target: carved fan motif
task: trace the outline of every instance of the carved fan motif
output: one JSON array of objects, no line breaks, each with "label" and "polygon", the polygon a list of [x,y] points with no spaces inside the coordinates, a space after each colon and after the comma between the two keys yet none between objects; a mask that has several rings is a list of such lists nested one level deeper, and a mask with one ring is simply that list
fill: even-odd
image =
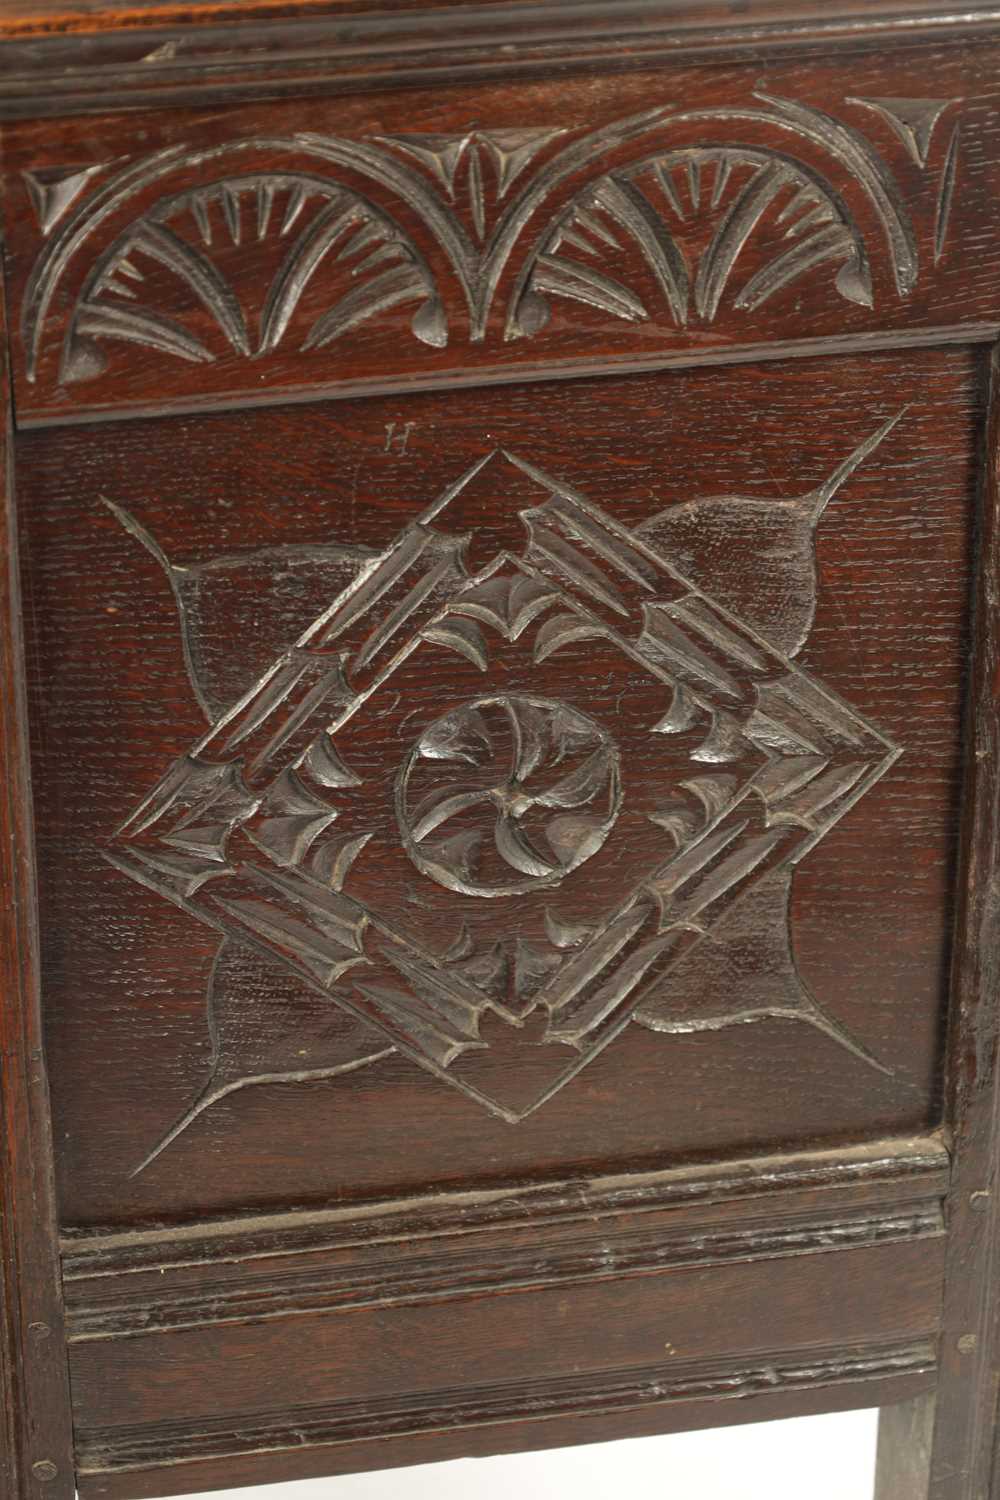
[{"label": "carved fan motif", "polygon": [[670,152],[624,173],[607,175],[580,195],[556,226],[537,259],[510,332],[534,335],[548,322],[550,296],[578,302],[620,319],[637,322],[653,315],[646,290],[635,278],[637,250],[664,308],[676,324],[713,321],[726,295],[737,309],[752,311],[817,267],[831,266],[839,294],[864,306],[872,306],[871,280],[862,238],[831,191],[793,163],[769,152],[736,147],[696,147]]},{"label": "carved fan motif", "polygon": [[[880,1066],[799,980],[787,920],[794,867],[894,762],[898,749],[790,659],[808,634],[815,598],[813,531],[834,493],[900,418],[871,433],[812,495],[772,501],[709,497],[669,508],[640,534],[514,454],[488,453],[457,479],[339,594],[166,775],[118,831],[107,854],[113,865],[219,931],[225,945],[208,1003],[217,1044],[212,1076],[154,1154],[215,1099],[247,1084],[335,1075],[397,1051],[502,1118],[515,1122],[544,1103],[634,1020],[663,1034],[702,1031],[779,1016],[808,1023],[869,1064]],[[748,568],[744,551],[713,546],[713,535],[733,524],[757,534],[765,569]],[[659,767],[658,779],[620,775],[617,743],[626,733]],[[495,530],[474,520],[481,480],[495,510],[509,489],[512,513]],[[767,953],[753,993],[733,981],[749,953]],[[429,668],[456,696],[444,714],[426,695]],[[299,1070],[285,1040],[300,1025],[306,1038]],[[333,1005],[350,1023],[322,1027],[322,1005]],[[148,548],[150,537],[119,507],[118,516]],[[594,912],[594,886],[612,892],[606,911]],[[744,586],[752,575],[762,579],[760,600]],[[276,963],[286,979],[276,986],[266,973]]]},{"label": "carved fan motif", "polygon": [[[776,298],[810,287],[809,305],[823,310],[823,281],[835,297],[868,309],[877,295],[910,296],[926,263],[943,255],[958,172],[959,126],[943,127],[956,100],[844,99],[847,120],[797,101],[756,93],[714,109],[693,111],[674,104],[598,125],[474,127],[459,133],[405,133],[355,139],[301,132],[284,139],[238,138],[199,152],[176,146],[124,163],[38,164],[22,174],[27,202],[46,241],[27,280],[21,322],[29,381],[37,380],[46,326],[60,316],[58,381],[84,381],[102,373],[112,341],[193,363],[268,356],[280,347],[321,355],[383,316],[419,342],[439,349],[456,333],[474,344],[539,336],[550,322],[552,306],[618,323],[648,322],[662,330],[749,317]],[[64,298],[61,283],[78,256],[85,257],[81,289]],[[933,235],[921,235],[914,210],[922,192],[933,211]],[[134,196],[152,197],[158,183],[163,196],[137,210]]]},{"label": "carved fan motif", "polygon": [[[447,342],[446,322],[424,259],[396,223],[358,194],[317,177],[275,173],[229,178],[168,198],[127,229],[94,266],[73,317],[64,349],[62,378],[68,381],[92,378],[106,363],[98,341],[110,339],[140,344],[194,363],[213,361],[221,344],[245,357],[257,357],[277,348],[307,304],[309,309],[297,338],[301,349],[323,348],[370,318],[400,305],[416,305],[409,324],[416,338],[437,346]],[[270,270],[269,289],[261,308],[244,308],[248,256],[262,256]]]}]

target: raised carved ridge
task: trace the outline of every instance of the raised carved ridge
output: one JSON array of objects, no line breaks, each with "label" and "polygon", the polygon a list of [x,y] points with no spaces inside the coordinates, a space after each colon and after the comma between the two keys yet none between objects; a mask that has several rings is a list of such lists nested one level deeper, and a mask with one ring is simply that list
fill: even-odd
[{"label": "raised carved ridge", "polygon": [[470,1392],[466,1389],[437,1391],[403,1405],[397,1400],[369,1400],[318,1410],[285,1411],[234,1427],[231,1419],[127,1429],[78,1432],[78,1472],[83,1476],[193,1462],[210,1458],[359,1441],[507,1421],[603,1413],[694,1401],[734,1402],[780,1392],[820,1390],[839,1384],[864,1382],[872,1385],[872,1404],[879,1404],[878,1383],[902,1376],[932,1378],[936,1368],[934,1346],[923,1339],[859,1348],[782,1354],[753,1361],[743,1359],[707,1364],[677,1361],[650,1368],[525,1381]]},{"label": "raised carved ridge", "polygon": [[88,1285],[91,1301],[73,1299],[67,1337],[73,1342],[167,1333],[187,1328],[288,1316],[418,1303],[661,1272],[675,1268],[839,1252],[944,1235],[944,1224],[940,1202],[863,1212],[831,1218],[828,1212],[749,1228],[721,1225],[602,1233],[557,1246],[507,1244],[456,1254],[452,1248],[437,1256],[427,1251],[389,1260],[373,1256],[362,1265],[318,1268],[291,1264],[277,1273],[265,1269],[253,1280],[213,1282],[210,1268],[196,1291],[166,1282],[157,1296],[145,1283],[131,1295],[127,1279]]},{"label": "raised carved ridge", "polygon": [[752,1204],[756,1220],[797,1211],[798,1195],[816,1195],[849,1207],[873,1203],[882,1208],[939,1200],[948,1187],[949,1157],[939,1135],[886,1140],[846,1147],[755,1156],[592,1178],[575,1178],[432,1193],[421,1197],[190,1223],[171,1227],[67,1231],[61,1240],[63,1276],[68,1296],[75,1306],[91,1295],[88,1282],[126,1276],[161,1275],[190,1266],[212,1265],[238,1276],[264,1258],[320,1253],[363,1247],[384,1255],[387,1245],[411,1246],[444,1237],[480,1236],[499,1229],[508,1237],[526,1230],[550,1234],[615,1218],[663,1212],[705,1223],[719,1206]]},{"label": "raised carved ridge", "polygon": [[[357,565],[353,580],[179,760],[123,825],[108,856],[116,866],[217,929],[224,939],[209,992],[216,1060],[202,1091],[152,1152],[154,1157],[215,1100],[247,1083],[329,1076],[374,1062],[393,1047],[511,1122],[546,1102],[634,1018],[655,1031],[682,1033],[780,1016],[807,1021],[865,1061],[882,1066],[819,1005],[797,975],[789,937],[788,904],[793,868],[891,765],[899,751],[792,662],[811,625],[815,599],[813,532],[831,497],[898,422],[897,415],[865,438],[817,491],[790,501],[689,501],[631,534],[590,501],[514,454],[485,453],[379,555]],[[765,573],[759,577],[739,553],[739,584],[717,577],[715,599],[696,581],[703,542],[718,525],[756,529]],[[664,774],[652,793],[625,791],[616,742],[620,730],[652,740]],[[292,1037],[322,996],[342,1007],[343,1029],[305,1072]],[[734,985],[726,963],[750,937],[770,947],[765,989]],[[429,665],[443,655],[456,685],[452,708],[413,718]],[[396,767],[393,806],[381,774],[360,773],[372,732],[408,749]],[[478,479],[523,496],[503,531],[482,529]],[[600,863],[622,898],[596,920],[588,904],[590,871]],[[142,528],[117,507],[116,514],[165,566],[177,593],[177,574]],[[250,989],[269,997],[250,1028],[243,995]],[[272,967],[262,983],[247,984],[258,954]],[[405,900],[415,869],[424,877],[416,905]],[[188,668],[201,655],[186,616]],[[765,634],[749,625],[761,595]]]},{"label": "raised carved ridge", "polygon": [[507,1238],[525,1231],[550,1235],[599,1221],[667,1212],[674,1217],[706,1222],[719,1207],[752,1205],[755,1220],[797,1212],[800,1194],[849,1207],[871,1204],[884,1208],[938,1201],[947,1189],[949,1157],[939,1135],[884,1140],[861,1145],[740,1158],[592,1178],[577,1178],[447,1191],[412,1198],[194,1222],[170,1227],[66,1231],[61,1240],[63,1276],[70,1302],[77,1305],[91,1296],[89,1282],[152,1274],[157,1278],[188,1266],[213,1265],[239,1277],[261,1259],[364,1248],[381,1255],[392,1243],[407,1249],[445,1237],[481,1236],[500,1229]]},{"label": "raised carved ridge", "polygon": [[[200,363],[267,356],[286,341],[319,358],[338,341],[405,308],[410,335],[427,345],[539,338],[559,304],[561,321],[589,308],[605,318],[673,327],[713,322],[722,310],[745,319],[804,280],[826,277],[833,297],[871,308],[877,295],[906,299],[916,286],[923,261],[942,255],[956,176],[958,129],[953,125],[942,166],[937,140],[959,100],[844,99],[844,119],[796,101],[755,93],[748,101],[705,110],[665,106],[585,132],[578,126],[474,129],[458,135],[410,134],[360,139],[313,134],[237,140],[200,151],[173,145],[142,159],[68,167],[41,163],[24,174],[46,240],[28,280],[21,314],[29,380],[36,380],[63,278],[79,257],[87,268],[59,332],[55,383],[92,380],[104,372],[114,345],[141,345],[165,358]],[[922,248],[913,213],[889,159],[895,151],[926,174],[937,199],[933,244]],[[267,292],[246,308],[250,266]]]},{"label": "raised carved ridge", "polygon": [[[207,92],[212,100],[245,98],[249,86],[271,98],[303,99],[306,90],[393,86],[403,74],[430,82],[481,82],[484,67],[495,68],[501,56],[506,77],[550,77],[564,67],[595,66],[665,67],[672,59],[704,62],[707,56],[758,56],[761,48],[807,47],[853,64],[862,41],[878,46],[887,63],[892,61],[891,41],[899,20],[872,9],[761,16],[751,12],[659,12],[643,0],[618,0],[613,9],[594,9],[590,0],[561,0],[545,7],[543,26],[527,35],[518,7],[465,8],[458,13],[446,37],[396,13],[387,35],[384,10],[352,16],[351,46],[345,49],[341,17],[309,13],[276,29],[242,17],[240,27],[203,23],[190,28],[181,45],[174,40],[152,49],[141,24],[91,35],[76,48],[40,46],[32,19],[9,21],[8,66],[0,118],[88,112],[105,113],[120,102],[130,107],[184,104]],[[909,7],[905,32],[910,41],[990,40],[996,22],[989,6],[946,11],[922,2]],[[894,88],[891,68],[886,69],[884,92]]]}]

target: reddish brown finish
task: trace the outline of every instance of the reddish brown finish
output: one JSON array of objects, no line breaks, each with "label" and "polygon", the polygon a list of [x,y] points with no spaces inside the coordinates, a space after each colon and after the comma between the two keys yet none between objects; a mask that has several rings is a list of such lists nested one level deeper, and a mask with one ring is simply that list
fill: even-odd
[{"label": "reddish brown finish", "polygon": [[[189,0],[185,5],[173,0],[44,0],[9,0],[0,27],[0,35],[12,37],[68,31],[120,31],[130,27],[204,24],[229,19],[236,6],[254,19],[332,15],[388,15],[368,0],[248,0]],[[639,0],[630,7],[637,14],[644,12],[648,25],[667,20],[675,28],[727,24],[730,35],[742,24],[775,26],[790,22],[814,22],[823,18],[858,30],[869,16],[861,0],[838,6],[834,17],[820,0],[772,0],[743,7],[743,13],[734,17],[724,0],[660,0],[655,5]],[[878,19],[884,21],[895,12],[908,18],[941,16],[943,8],[926,0],[883,0]],[[438,9],[458,8],[474,14],[478,8],[496,8],[496,0],[438,0]],[[549,7],[549,24],[575,8],[572,0],[559,0]],[[394,0],[393,11],[421,10],[424,0]],[[993,9],[988,0],[968,0],[966,11],[970,14]],[[528,6],[517,0],[506,9],[525,20]]]},{"label": "reddish brown finish", "polygon": [[[834,1150],[503,1192],[440,1195],[362,1212],[352,1208],[138,1233],[72,1237],[65,1262],[78,1393],[91,1392],[96,1417],[109,1410],[101,1393],[119,1387],[112,1360],[127,1359],[136,1391],[120,1418],[187,1402],[174,1423],[80,1426],[80,1484],[91,1494],[134,1495],[199,1487],[224,1470],[230,1477],[333,1472],[483,1451],[504,1451],[699,1424],[854,1404],[863,1388],[869,1400],[898,1400],[930,1386],[942,1245],[940,1147],[933,1140],[908,1140],[877,1154],[870,1146]],[[212,1372],[195,1351],[209,1339],[224,1368],[256,1381],[277,1364],[274,1340],[291,1339],[304,1382],[295,1412],[271,1408],[271,1387],[257,1387],[254,1416],[238,1425],[220,1413],[231,1397],[220,1390],[200,1402],[190,1396]],[[458,1330],[464,1324],[471,1340],[464,1353],[500,1377],[507,1339],[488,1336],[498,1308],[506,1321],[551,1319],[551,1336],[527,1369],[467,1391],[454,1381]],[[749,1315],[760,1295],[779,1304],[787,1352],[775,1353],[775,1322]],[[449,1365],[445,1392],[419,1394],[443,1339]],[[711,1288],[712,1338],[726,1357],[707,1360],[703,1296]],[[353,1388],[346,1400],[322,1405],[341,1369]],[[633,1360],[645,1348],[643,1365],[608,1370],[613,1343]],[[865,1324],[862,1341],[846,1345],[848,1309]],[[582,1319],[603,1307],[600,1336],[587,1339]],[[407,1381],[397,1379],[408,1350],[424,1352]],[[833,1325],[821,1326],[838,1308],[844,1271],[853,1289]],[[364,1344],[371,1356],[344,1367],[340,1353]],[[380,1384],[380,1395],[358,1400],[358,1379]],[[588,1350],[600,1348],[601,1370],[587,1371]],[[688,1326],[701,1353],[692,1359],[685,1342]],[[302,1338],[319,1341],[300,1365]],[[639,1307],[647,1309],[644,1326],[628,1326]],[[424,1329],[422,1340],[404,1336],[411,1324]],[[567,1356],[580,1368],[556,1374]],[[157,1389],[152,1405],[140,1392]]]},{"label": "reddish brown finish", "polygon": [[932,0],[884,0],[831,5],[819,0],[750,0],[736,10],[725,0],[617,0],[613,8],[578,0],[448,0],[428,10],[419,0],[381,6],[360,0],[302,5],[289,0],[242,7],[239,23],[214,4],[127,6],[120,11],[80,0],[76,9],[42,4],[31,10],[30,0],[23,9],[0,16],[0,36],[7,37],[0,116],[23,119],[106,109],[109,92],[133,104],[175,105],[203,99],[204,68],[212,65],[211,93],[226,102],[267,98],[322,98],[332,91],[408,86],[416,76],[424,86],[470,79],[592,74],[592,70],[662,64],[679,57],[703,60],[738,57],[759,63],[775,52],[815,55],[839,46],[898,47],[913,40],[937,42],[997,36],[1000,14],[994,0],[968,0],[960,9]]},{"label": "reddish brown finish", "polygon": [[[307,1202],[517,1176],[657,1165],[695,1151],[756,1149],[922,1127],[935,1121],[942,978],[947,957],[959,766],[957,738],[975,446],[981,399],[975,361],[965,353],[932,351],[506,390],[492,408],[485,435],[480,393],[309,408],[23,435],[20,480],[24,507],[44,923],[63,938],[48,950],[47,985],[65,1221],[75,1225]],[[514,1128],[397,1055],[335,1081],[244,1089],[215,1105],[139,1177],[129,1177],[202,1085],[209,1061],[203,1002],[215,935],[107,867],[103,854],[115,829],[205,725],[184,669],[174,598],[160,566],[101,502],[106,496],[151,532],[170,559],[190,566],[280,543],[346,543],[379,549],[490,446],[510,447],[634,528],[689,497],[802,495],[822,483],[859,442],[906,406],[906,415],[831,502],[816,532],[820,605],[802,663],[905,749],[900,761],[803,863],[793,885],[796,964],[818,1001],[881,1068],[794,1019],[671,1038],[630,1026],[572,1083]],[[201,631],[219,694],[231,701],[328,601],[323,577],[296,594],[281,576],[246,564],[228,574],[206,573]],[[518,508],[538,498],[528,478],[501,464],[468,490],[516,543]],[[489,675],[454,655],[441,660],[430,700],[442,706],[489,687]],[[303,1031],[304,1068],[347,1061],[351,1036],[325,1038],[322,1005]],[[617,864],[598,858],[581,869],[586,893],[577,920],[595,919],[613,897]],[[625,777],[651,774],[647,738],[634,729],[622,745]],[[754,570],[738,562],[729,598],[753,619]],[[456,935],[446,906],[419,927],[434,948]],[[387,425],[412,420],[407,456],[385,453]],[[373,871],[395,870],[391,840],[369,851]],[[301,1152],[303,1131],[336,1143],[333,1155]],[[857,383],[868,378],[876,389],[857,413]],[[512,1067],[531,1066],[531,1044],[510,1055]],[[385,748],[392,772],[410,742]],[[822,435],[811,417],[818,401],[827,403]],[[908,622],[920,613],[927,633],[909,635]],[[900,535],[908,536],[906,568],[898,567]],[[388,1045],[372,1030],[369,1053]]]},{"label": "reddish brown finish", "polygon": [[0,817],[0,1115],[0,1491],[4,1494],[58,1500],[73,1495],[73,1465],[53,1181],[53,1163],[46,1074],[42,1051],[37,936],[34,919],[35,875],[26,728],[22,633],[6,359],[0,355],[0,397],[6,413],[0,431],[0,498],[3,502],[0,583],[0,765],[3,777]]},{"label": "reddish brown finish", "polygon": [[[69,1491],[67,1371],[71,1369],[79,1491],[116,1500],[870,1404],[884,1405],[877,1500],[987,1500],[993,1486],[996,1348],[996,392],[989,347],[1000,329],[996,14],[989,8],[755,6],[731,24],[718,5],[539,5],[263,6],[238,25],[211,8],[21,7],[0,53],[16,549],[1,679],[12,843],[3,1030],[2,1500]],[[61,1329],[49,1182],[55,1168],[68,1319]],[[39,982],[56,1146],[50,1144],[37,1033]],[[38,848],[37,963],[31,841]]]},{"label": "reddish brown finish", "polygon": [[985,891],[981,873],[994,865],[1000,833],[1000,792],[996,776],[1000,714],[1000,648],[995,580],[1000,566],[1000,431],[997,398],[997,362],[995,354],[991,374],[991,419],[984,451],[979,531],[980,573],[975,609],[975,669],[970,698],[969,741],[975,753],[964,799],[966,817],[964,863],[968,873],[958,927],[949,1072],[955,1161],[949,1204],[950,1258],[940,1357],[944,1377],[931,1453],[929,1495],[946,1500],[955,1468],[965,1475],[970,1486],[987,1492],[994,1475],[996,1441],[994,1392],[1000,1351],[997,1346],[996,1307],[998,1232],[996,1176],[998,1089],[993,1021],[984,1023],[996,1002],[998,981],[994,967],[1000,947],[995,905]]},{"label": "reddish brown finish", "polygon": [[[993,53],[902,48],[888,83],[881,55],[852,55],[735,67],[661,69],[589,78],[585,90],[566,82],[471,83],[421,95],[381,93],[316,101],[304,123],[298,102],[227,111],[165,112],[145,117],[137,149],[121,150],[134,125],[128,114],[10,127],[6,231],[13,293],[22,311],[14,359],[22,423],[260,400],[502,381],[755,355],[819,337],[926,338],[980,338],[995,327],[994,267],[1000,244]],[[887,92],[937,100],[923,123],[908,127],[872,104]],[[456,157],[439,144],[464,119],[478,122]],[[72,170],[65,206],[38,187]]]}]

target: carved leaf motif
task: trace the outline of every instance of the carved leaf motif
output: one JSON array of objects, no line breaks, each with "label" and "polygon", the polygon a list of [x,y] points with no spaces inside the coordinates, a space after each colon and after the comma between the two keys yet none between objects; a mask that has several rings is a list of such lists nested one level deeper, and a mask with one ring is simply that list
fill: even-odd
[{"label": "carved leaf motif", "polygon": [[193,754],[181,757],[160,784],[155,800],[142,803],[125,825],[146,870],[157,872],[187,898],[204,884],[227,870],[227,845],[236,827],[254,812],[259,800],[247,787],[238,764],[207,761]]},{"label": "carved leaf motif", "polygon": [[292,1083],[329,1078],[361,1069],[392,1054],[383,1036],[312,989],[287,970],[249,949],[225,939],[218,950],[208,988],[207,1009],[212,1052],[209,1076],[186,1109],[135,1171],[141,1172],[202,1113],[230,1093],[253,1084]]},{"label": "carved leaf motif", "polygon": [[533,1010],[536,994],[547,978],[563,961],[556,947],[534,943],[518,937],[506,942],[499,940],[484,949],[467,954],[458,952],[452,962],[453,969],[491,999],[494,1009],[509,1020],[518,1022]]},{"label": "carved leaf motif", "polygon": [[381,142],[420,168],[445,194],[449,202],[467,217],[477,240],[482,242],[493,227],[499,209],[514,183],[539,154],[566,132],[558,129],[502,128],[490,130],[473,130],[456,136],[437,133],[409,134],[381,137]]},{"label": "carved leaf motif", "polygon": [[516,640],[535,617],[555,599],[556,595],[552,587],[519,573],[510,576],[503,574],[494,576],[464,591],[452,607],[455,613],[480,619],[500,632],[507,640]]},{"label": "carved leaf motif", "polygon": [[92,179],[107,169],[108,163],[102,162],[83,167],[63,166],[25,171],[23,176],[43,235],[47,235],[58,221],[65,215]]},{"label": "carved leaf motif", "polygon": [[874,112],[886,122],[906,148],[913,161],[920,167],[926,166],[935,128],[942,115],[955,100],[947,99],[861,97],[848,100]]},{"label": "carved leaf motif", "polygon": [[[75,310],[66,341],[60,378],[68,382],[94,378],[107,364],[102,345],[111,340],[139,344],[193,363],[212,363],[224,349],[248,358],[271,352],[283,341],[301,309],[314,307],[319,287],[326,310],[308,313],[299,340],[302,349],[325,347],[361,323],[400,305],[416,305],[409,327],[417,339],[438,347],[447,341],[447,323],[425,260],[401,229],[384,213],[359,195],[322,178],[271,173],[231,178],[167,197],[125,230],[94,266]],[[254,321],[240,300],[250,283],[245,264],[250,256],[261,262],[270,287]]]},{"label": "carved leaf motif", "polygon": [[690,500],[662,511],[638,529],[665,551],[685,574],[740,616],[755,626],[772,645],[792,657],[801,649],[811,629],[816,603],[815,530],[831,500],[865,458],[875,450],[905,413],[899,412],[864,439],[817,489],[792,500],[727,496]]},{"label": "carved leaf motif", "polygon": [[[182,565],[172,562],[149,531],[125,508],[107,499],[105,503],[123,527],[158,561],[174,593],[185,663],[192,688],[207,719],[213,723],[259,678],[290,642],[295,641],[337,593],[354,581],[375,553],[366,548],[331,545],[283,545],[249,550]],[[240,643],[238,651],[223,643],[233,638]]]},{"label": "carved leaf motif", "polygon": [[766,1018],[792,1019],[813,1025],[881,1071],[892,1073],[821,1007],[799,975],[792,948],[789,908],[793,869],[776,870],[748,890],[715,927],[710,936],[689,949],[669,971],[652,996],[635,1010],[634,1020],[654,1031],[677,1034],[711,1031]]}]

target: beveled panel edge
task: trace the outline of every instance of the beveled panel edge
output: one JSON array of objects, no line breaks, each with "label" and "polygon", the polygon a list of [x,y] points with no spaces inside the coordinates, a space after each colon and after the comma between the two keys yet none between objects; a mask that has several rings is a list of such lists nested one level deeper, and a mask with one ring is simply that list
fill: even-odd
[{"label": "beveled panel edge", "polygon": [[491,1453],[528,1449],[863,1406],[892,1404],[934,1387],[936,1351],[928,1339],[773,1355],[766,1359],[671,1363],[656,1367],[523,1382],[471,1392],[436,1392],[409,1402],[367,1402],[301,1412],[265,1413],[235,1429],[231,1419],[78,1434],[78,1478],[81,1497],[158,1495],[201,1489],[212,1484],[211,1464],[221,1462],[226,1483],[259,1483],[268,1478],[306,1477],[432,1461],[481,1451],[485,1441]]},{"label": "beveled panel edge", "polygon": [[167,399],[155,404],[112,402],[60,413],[15,411],[15,432],[99,423],[256,410],[340,400],[444,392],[463,389],[628,376],[656,372],[882,352],[910,352],[928,348],[992,346],[1000,336],[1000,323],[972,321],[938,327],[884,330],[803,339],[737,344],[720,349],[669,350],[641,355],[560,361],[521,367],[472,368],[421,376],[401,375],[254,391],[235,391],[227,395]]},{"label": "beveled panel edge", "polygon": [[0,119],[37,118],[57,114],[101,112],[113,106],[175,105],[196,102],[210,89],[213,102],[286,97],[306,98],[322,92],[390,86],[419,71],[422,84],[502,76],[515,77],[590,66],[649,66],[666,60],[726,57],[750,60],[767,52],[866,45],[961,38],[1000,30],[1000,7],[988,0],[970,0],[963,6],[905,0],[885,0],[878,5],[761,4],[740,19],[725,5],[693,6],[670,0],[625,0],[609,9],[586,0],[529,4],[502,2],[477,6],[356,7],[322,17],[313,6],[254,6],[255,15],[234,20],[208,6],[193,15],[189,6],[162,9],[141,25],[136,11],[122,25],[112,12],[81,25],[0,21],[3,62]]},{"label": "beveled panel edge", "polygon": [[615,1410],[598,1409],[526,1422],[511,1420],[383,1439],[377,1444],[363,1441],[332,1446],[302,1444],[246,1454],[210,1456],[175,1463],[167,1456],[148,1467],[80,1473],[78,1494],[85,1500],[158,1500],[162,1496],[280,1480],[317,1478],[481,1455],[487,1445],[494,1456],[746,1423],[878,1406],[892,1406],[925,1395],[933,1396],[935,1372],[922,1358],[927,1346],[916,1346],[909,1371],[896,1367],[883,1374],[861,1374],[845,1365],[842,1378],[736,1396],[712,1395]]},{"label": "beveled panel edge", "polygon": [[70,1344],[173,1333],[186,1329],[428,1303],[501,1292],[520,1292],[690,1268],[841,1252],[944,1237],[942,1199],[947,1187],[947,1158],[937,1137],[930,1137],[597,1179],[437,1195],[316,1212],[282,1213],[181,1229],[66,1237],[64,1265]]},{"label": "beveled panel edge", "polygon": [[939,1133],[813,1151],[793,1152],[588,1179],[578,1178],[408,1197],[323,1209],[310,1209],[131,1230],[65,1230],[61,1243],[64,1285],[75,1306],[83,1301],[77,1284],[134,1276],[228,1267],[237,1256],[242,1275],[253,1262],[273,1264],[289,1257],[384,1253],[442,1240],[465,1245],[472,1238],[510,1240],[526,1232],[534,1238],[566,1230],[585,1237],[599,1220],[642,1221],[651,1214],[672,1214],[676,1221],[724,1220],[729,1206],[749,1223],[812,1210],[824,1215],[833,1200],[859,1210],[869,1203],[886,1212],[902,1203],[924,1206],[921,1233],[927,1232],[927,1217],[948,1187],[949,1154]]},{"label": "beveled panel edge", "polygon": [[871,1246],[943,1238],[946,1229],[939,1199],[879,1209],[815,1213],[766,1224],[648,1228],[646,1232],[609,1230],[564,1244],[523,1242],[391,1257],[366,1256],[357,1264],[321,1257],[304,1257],[305,1264],[253,1266],[206,1266],[199,1285],[177,1281],[165,1267],[133,1289],[128,1278],[112,1277],[108,1287],[85,1284],[80,1303],[69,1300],[69,1343],[174,1333],[180,1330],[287,1317],[442,1302],[475,1295],[531,1291],[555,1285],[565,1286],[612,1277],[619,1279],[678,1269],[847,1251]]}]

